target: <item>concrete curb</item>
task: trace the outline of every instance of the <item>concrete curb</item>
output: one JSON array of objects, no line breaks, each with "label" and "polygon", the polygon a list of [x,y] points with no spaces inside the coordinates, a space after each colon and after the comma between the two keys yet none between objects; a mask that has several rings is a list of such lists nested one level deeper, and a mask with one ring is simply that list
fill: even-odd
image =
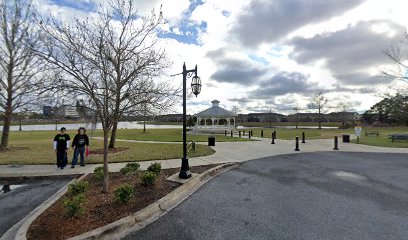
[{"label": "concrete curb", "polygon": [[192,179],[167,195],[143,209],[127,217],[126,217],[107,225],[75,237],[69,238],[69,240],[80,240],[103,239],[109,240],[112,239],[120,239],[130,233],[141,229],[152,223],[182,202],[197,190],[203,185],[214,177],[239,165],[238,164],[232,163],[228,163],[212,168]]},{"label": "concrete curb", "polygon": [[68,183],[40,205],[32,211],[25,217],[17,223],[4,234],[0,239],[1,240],[27,240],[27,233],[30,225],[34,222],[36,218],[58,200],[67,192],[69,184],[70,184],[77,180],[81,180],[85,178],[87,174],[83,174],[79,179],[74,179]]}]

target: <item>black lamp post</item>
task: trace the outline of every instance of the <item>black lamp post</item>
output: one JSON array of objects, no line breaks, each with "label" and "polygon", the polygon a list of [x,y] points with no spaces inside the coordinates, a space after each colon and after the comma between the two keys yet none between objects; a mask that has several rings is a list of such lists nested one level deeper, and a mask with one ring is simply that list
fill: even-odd
[{"label": "black lamp post", "polygon": [[191,173],[189,170],[189,166],[187,154],[187,138],[186,127],[187,123],[186,116],[186,98],[187,78],[188,78],[192,77],[192,81],[191,86],[193,94],[198,95],[201,91],[201,82],[200,77],[197,76],[197,64],[194,69],[188,70],[186,68],[185,62],[183,65],[183,73],[182,71],[183,79],[183,153],[181,169],[179,174],[179,178],[186,179],[190,178],[191,177]]}]

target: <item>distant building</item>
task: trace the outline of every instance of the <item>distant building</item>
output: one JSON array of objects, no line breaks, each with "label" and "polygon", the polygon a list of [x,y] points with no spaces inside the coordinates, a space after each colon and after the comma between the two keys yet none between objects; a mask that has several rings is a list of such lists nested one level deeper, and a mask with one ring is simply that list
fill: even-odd
[{"label": "distant building", "polygon": [[67,117],[78,118],[79,116],[76,106],[62,105],[64,106],[59,107],[56,111],[56,115],[60,117]]},{"label": "distant building", "polygon": [[[168,114],[164,115],[160,115],[156,116],[155,121],[162,122],[182,122],[183,120],[183,114]],[[187,118],[191,117],[189,116],[191,115],[187,115]]]},{"label": "distant building", "polygon": [[286,121],[286,119],[284,115],[276,113],[271,113],[265,112],[267,113],[256,113],[242,114],[238,114],[237,119],[238,122],[279,122]]}]

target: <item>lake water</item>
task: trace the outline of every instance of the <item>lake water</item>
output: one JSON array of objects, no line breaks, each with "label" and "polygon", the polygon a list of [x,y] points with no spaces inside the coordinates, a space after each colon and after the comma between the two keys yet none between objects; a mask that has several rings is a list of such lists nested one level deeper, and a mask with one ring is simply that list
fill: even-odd
[{"label": "lake water", "polygon": [[[56,125],[54,124],[41,124],[39,125],[22,125],[22,131],[47,130],[56,130]],[[91,129],[93,124],[89,123],[75,123],[73,124],[58,124],[57,129],[61,129],[59,128],[64,127],[68,130],[75,130],[79,128],[80,127],[84,127],[87,129]],[[139,122],[119,122],[118,125],[118,129],[143,129],[143,123]],[[146,128],[149,129],[180,129],[183,127],[180,125],[162,125],[150,124],[146,124]],[[15,126],[11,126],[11,131],[19,131],[19,126],[17,125]],[[102,129],[102,125],[103,124],[99,123],[96,125],[96,129]],[[0,125],[0,132],[2,128]]]}]

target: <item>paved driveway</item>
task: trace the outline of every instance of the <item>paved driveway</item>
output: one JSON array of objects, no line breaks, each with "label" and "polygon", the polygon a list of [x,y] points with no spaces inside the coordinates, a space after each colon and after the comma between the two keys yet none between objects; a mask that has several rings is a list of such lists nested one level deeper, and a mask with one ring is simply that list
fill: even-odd
[{"label": "paved driveway", "polygon": [[401,239],[408,239],[408,154],[318,152],[270,157],[244,163],[238,168],[227,172],[215,178],[200,189],[184,202],[160,219],[147,227],[126,237],[125,239],[291,239]]},{"label": "paved driveway", "polygon": [[0,237],[11,227],[22,219],[29,213],[55,193],[66,184],[71,180],[69,179],[55,179],[49,180],[34,181],[23,183],[23,185],[7,193],[0,193]]}]

